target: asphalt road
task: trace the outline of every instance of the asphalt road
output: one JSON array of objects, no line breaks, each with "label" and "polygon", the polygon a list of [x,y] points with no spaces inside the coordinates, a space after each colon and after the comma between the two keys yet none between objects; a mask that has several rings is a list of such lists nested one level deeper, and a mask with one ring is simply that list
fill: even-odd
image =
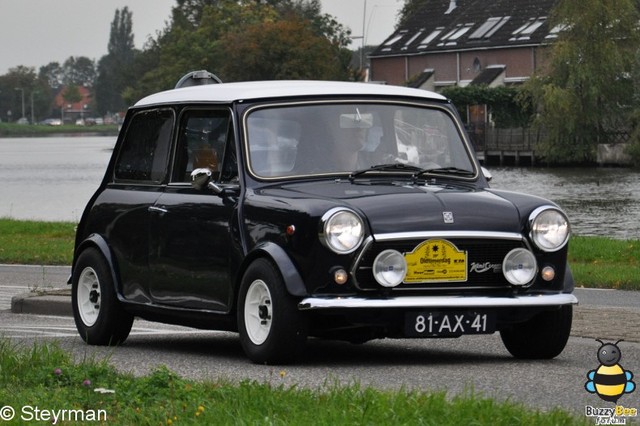
[{"label": "asphalt road", "polygon": [[[497,334],[486,336],[466,336],[458,339],[398,340],[375,341],[360,345],[310,339],[306,355],[300,364],[291,366],[264,366],[250,363],[243,354],[236,334],[221,332],[207,332],[137,320],[131,335],[123,346],[115,348],[93,347],[85,345],[78,336],[72,319],[68,317],[4,313],[0,313],[0,334],[27,345],[33,342],[54,340],[79,359],[94,357],[99,360],[105,358],[120,370],[143,376],[163,364],[182,376],[198,380],[256,380],[280,384],[319,388],[336,383],[352,383],[386,389],[446,390],[450,396],[472,391],[486,396],[512,400],[540,409],[563,408],[579,414],[584,413],[585,406],[611,406],[584,390],[587,372],[599,367],[597,352],[599,345],[594,339],[571,337],[565,350],[557,359],[546,361],[522,361],[513,359],[504,348]],[[620,364],[627,370],[640,375],[640,342],[620,342],[622,357]],[[622,397],[619,403],[625,406],[640,408],[640,393],[636,392]]]},{"label": "asphalt road", "polygon": [[[574,330],[565,351],[556,359],[547,361],[522,361],[513,359],[503,346],[498,334],[486,336],[466,336],[456,339],[422,339],[372,341],[362,345],[310,339],[306,355],[297,366],[267,366],[251,364],[245,357],[236,334],[204,331],[137,320],[129,338],[122,347],[112,348],[86,346],[77,334],[72,318],[64,316],[14,314],[7,311],[0,312],[0,335],[29,346],[33,341],[55,341],[79,359],[87,357],[105,358],[120,370],[140,375],[146,374],[163,364],[180,375],[197,380],[257,380],[292,386],[320,388],[336,383],[353,383],[385,389],[445,390],[451,396],[471,391],[503,400],[508,399],[541,409],[562,408],[583,416],[586,406],[601,407],[613,406],[584,390],[588,372],[599,367],[597,352],[600,345],[594,338],[617,340],[622,335],[626,340],[618,344],[623,354],[619,365],[635,374],[634,382],[639,385],[640,365],[640,294],[636,292],[577,289],[576,294],[581,303],[574,316]],[[38,279],[38,288],[63,286],[67,272],[64,268],[49,270],[30,269],[26,271],[16,267],[0,268],[3,286],[13,286],[16,291],[23,285],[34,286],[33,279]],[[640,408],[640,390],[622,397],[618,403],[627,407]],[[627,424],[640,423],[640,418],[628,419]],[[29,280],[19,281],[27,273],[33,274]]]}]

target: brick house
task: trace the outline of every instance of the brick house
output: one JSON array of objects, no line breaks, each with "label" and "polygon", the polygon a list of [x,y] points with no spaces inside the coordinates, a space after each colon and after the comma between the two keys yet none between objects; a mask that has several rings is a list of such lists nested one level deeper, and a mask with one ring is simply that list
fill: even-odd
[{"label": "brick house", "polygon": [[545,63],[545,48],[556,38],[561,28],[550,28],[548,21],[550,12],[557,0],[426,0],[424,8],[408,22],[393,33],[370,55],[370,80],[401,86],[410,80],[410,86],[437,91],[447,86],[483,83],[492,86],[522,83]]},{"label": "brick house", "polygon": [[89,88],[82,86],[76,86],[82,98],[79,102],[71,103],[65,102],[64,95],[67,86],[61,86],[54,99],[54,106],[57,112],[59,112],[63,121],[71,122],[75,122],[75,120],[85,118],[91,115],[92,96],[91,91]]}]

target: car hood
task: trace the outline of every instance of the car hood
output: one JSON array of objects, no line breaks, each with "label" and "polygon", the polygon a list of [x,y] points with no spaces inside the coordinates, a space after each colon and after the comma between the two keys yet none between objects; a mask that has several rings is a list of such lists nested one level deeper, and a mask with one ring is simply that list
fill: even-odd
[{"label": "car hood", "polygon": [[[361,213],[366,219],[374,234],[408,232],[477,230],[499,232],[522,232],[523,227],[522,215],[542,204],[539,198],[509,192],[475,188],[465,185],[458,186],[444,185],[418,185],[397,183],[389,184],[355,184],[342,180],[327,182],[292,183],[260,190],[260,194],[269,198],[278,205],[289,204],[292,209],[312,215],[321,216],[327,209],[339,206],[349,207]],[[516,204],[529,210],[525,212],[517,208]]]}]

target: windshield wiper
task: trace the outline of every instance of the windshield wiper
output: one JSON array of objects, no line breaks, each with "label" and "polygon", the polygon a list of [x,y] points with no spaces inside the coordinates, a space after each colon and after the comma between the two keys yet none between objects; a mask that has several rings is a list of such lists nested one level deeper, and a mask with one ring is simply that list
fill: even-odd
[{"label": "windshield wiper", "polygon": [[367,173],[373,171],[406,171],[415,172],[414,175],[422,171],[423,169],[419,167],[411,165],[400,163],[389,163],[387,164],[382,164],[376,165],[366,169],[362,169],[357,171],[352,172],[349,176],[349,179],[352,180],[359,176]]},{"label": "windshield wiper", "polygon": [[422,169],[413,174],[413,178],[414,180],[425,174],[433,173],[440,174],[450,174],[464,176],[473,176],[475,172],[468,170],[455,167],[439,167],[441,168],[436,168]]}]

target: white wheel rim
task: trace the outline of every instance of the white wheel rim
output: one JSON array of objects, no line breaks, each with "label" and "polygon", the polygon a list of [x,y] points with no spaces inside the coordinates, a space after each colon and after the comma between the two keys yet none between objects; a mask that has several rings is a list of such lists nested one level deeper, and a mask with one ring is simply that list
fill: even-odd
[{"label": "white wheel rim", "polygon": [[77,303],[78,311],[83,323],[87,326],[91,326],[94,325],[98,317],[100,311],[101,301],[100,284],[97,274],[93,268],[87,266],[81,273],[78,281],[77,296]]},{"label": "white wheel rim", "polygon": [[252,343],[259,345],[263,344],[268,338],[272,324],[272,309],[270,292],[265,282],[261,280],[255,280],[250,284],[246,297],[244,307],[244,316],[245,328],[248,336]]}]

